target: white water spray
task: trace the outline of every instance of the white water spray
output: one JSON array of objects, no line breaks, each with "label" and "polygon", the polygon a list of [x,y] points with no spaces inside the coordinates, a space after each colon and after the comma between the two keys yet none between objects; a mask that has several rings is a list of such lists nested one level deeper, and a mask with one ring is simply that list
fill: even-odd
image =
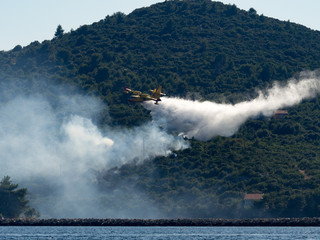
[{"label": "white water spray", "polygon": [[170,131],[176,132],[184,134],[189,138],[193,137],[197,139],[206,141],[217,135],[224,136],[232,136],[247,119],[256,117],[261,115],[266,116],[271,116],[275,110],[299,104],[302,100],[314,97],[320,92],[320,79],[315,72],[310,72],[301,74],[300,80],[290,80],[284,87],[276,83],[264,93],[260,91],[258,97],[250,101],[246,101],[235,104],[221,104],[213,102],[205,101],[204,102],[188,100],[177,98],[164,97],[158,106],[150,103],[143,104],[147,109],[151,110],[153,121]]}]

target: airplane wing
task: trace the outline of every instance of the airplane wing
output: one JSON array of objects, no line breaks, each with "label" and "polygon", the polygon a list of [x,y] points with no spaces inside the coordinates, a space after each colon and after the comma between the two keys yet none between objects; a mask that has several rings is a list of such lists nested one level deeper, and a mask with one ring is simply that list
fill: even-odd
[{"label": "airplane wing", "polygon": [[125,93],[132,93],[134,95],[138,95],[143,94],[139,91],[133,90],[127,87],[125,87],[124,90]]},{"label": "airplane wing", "polygon": [[133,95],[130,97],[135,98],[140,98],[142,96],[138,95]]},{"label": "airplane wing", "polygon": [[124,87],[124,92],[127,93],[131,92],[132,90],[130,88],[126,87]]}]

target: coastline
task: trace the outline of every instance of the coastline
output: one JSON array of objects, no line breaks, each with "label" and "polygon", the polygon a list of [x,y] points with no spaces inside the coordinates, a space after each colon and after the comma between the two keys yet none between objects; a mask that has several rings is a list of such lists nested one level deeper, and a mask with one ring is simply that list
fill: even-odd
[{"label": "coastline", "polygon": [[97,219],[93,218],[87,219],[82,218],[78,219],[24,219],[0,219],[0,226],[265,226],[292,226],[290,227],[299,226],[320,226],[320,218],[263,218],[241,219],[168,219]]}]

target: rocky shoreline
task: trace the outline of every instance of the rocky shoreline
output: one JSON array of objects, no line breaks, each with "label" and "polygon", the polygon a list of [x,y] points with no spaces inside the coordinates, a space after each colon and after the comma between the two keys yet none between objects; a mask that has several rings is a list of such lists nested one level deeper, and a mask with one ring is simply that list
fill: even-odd
[{"label": "rocky shoreline", "polygon": [[0,219],[0,226],[320,226],[320,218],[260,218],[258,219]]}]

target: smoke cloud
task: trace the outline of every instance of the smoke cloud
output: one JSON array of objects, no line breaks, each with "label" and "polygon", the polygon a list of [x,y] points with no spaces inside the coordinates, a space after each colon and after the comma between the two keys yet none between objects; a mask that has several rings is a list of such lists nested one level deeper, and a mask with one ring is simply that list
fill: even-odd
[{"label": "smoke cloud", "polygon": [[[22,187],[26,187],[29,191],[31,198],[30,205],[38,210],[42,217],[151,217],[155,215],[146,215],[140,209],[140,214],[124,207],[121,212],[116,212],[111,209],[101,207],[106,202],[116,202],[120,205],[122,201],[129,201],[119,189],[116,197],[98,191],[95,186],[95,172],[108,169],[132,162],[138,163],[156,156],[166,156],[173,150],[180,150],[188,147],[187,142],[180,137],[168,134],[156,125],[151,123],[131,129],[113,129],[107,126],[103,129],[99,129],[94,123],[96,116],[106,107],[97,99],[81,96],[60,95],[50,100],[39,94],[35,96],[29,96],[5,97],[0,106],[0,159],[1,165],[0,172],[2,176],[8,175]],[[140,201],[145,200],[143,194],[132,190],[130,196],[136,196]],[[154,208],[146,204],[145,209]]]},{"label": "smoke cloud", "polygon": [[[144,218],[165,217],[148,201],[148,197],[135,189],[123,191],[119,189],[109,193],[99,191],[96,187],[96,173],[121,166],[128,163],[139,163],[157,156],[167,156],[173,151],[181,150],[190,146],[181,136],[194,137],[200,140],[207,140],[218,135],[231,137],[247,119],[262,116],[271,116],[275,110],[299,104],[302,100],[314,97],[320,92],[320,79],[316,72],[302,73],[300,78],[289,80],[284,86],[277,82],[269,89],[265,91],[260,91],[255,99],[234,104],[224,104],[206,101],[202,102],[176,98],[164,97],[158,105],[148,102],[142,104],[150,110],[153,121],[143,125],[130,129],[125,128],[117,129],[107,126],[102,129],[95,124],[95,119],[107,107],[97,99],[78,95],[60,94],[50,98],[37,94],[30,96],[10,96],[4,91],[0,101],[0,172],[2,176],[9,175],[13,180],[29,190],[31,198],[30,205],[40,211],[42,217],[46,218],[57,217],[111,217]],[[128,200],[132,201],[132,205],[144,207],[131,209]]]},{"label": "smoke cloud", "polygon": [[150,103],[145,103],[144,106],[151,111],[153,121],[160,125],[169,131],[184,134],[189,138],[193,137],[197,139],[206,141],[217,135],[224,136],[232,136],[246,120],[250,118],[254,118],[260,116],[272,116],[275,110],[299,104],[302,100],[314,97],[320,92],[320,78],[316,72],[305,72],[300,75],[299,79],[292,79],[288,81],[286,85],[282,85],[276,82],[273,87],[264,92],[258,91],[258,97],[249,101],[246,101],[235,104],[222,104],[213,102],[205,101],[204,102],[188,100],[177,98],[164,97],[158,106]]}]

